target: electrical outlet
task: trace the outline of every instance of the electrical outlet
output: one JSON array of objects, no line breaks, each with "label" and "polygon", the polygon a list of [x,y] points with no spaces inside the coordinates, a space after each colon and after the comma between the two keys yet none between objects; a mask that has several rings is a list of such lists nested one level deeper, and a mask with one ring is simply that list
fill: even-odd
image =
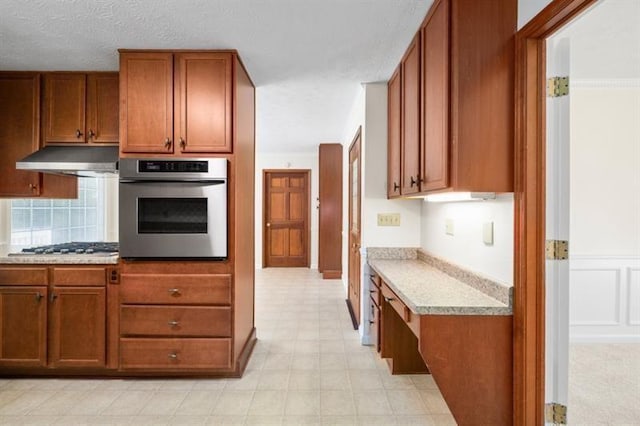
[{"label": "electrical outlet", "polygon": [[400,214],[398,213],[388,213],[384,214],[378,214],[377,217],[377,222],[378,226],[400,226]]},{"label": "electrical outlet", "polygon": [[445,234],[453,236],[454,234],[454,223],[453,219],[446,219],[445,222]]}]

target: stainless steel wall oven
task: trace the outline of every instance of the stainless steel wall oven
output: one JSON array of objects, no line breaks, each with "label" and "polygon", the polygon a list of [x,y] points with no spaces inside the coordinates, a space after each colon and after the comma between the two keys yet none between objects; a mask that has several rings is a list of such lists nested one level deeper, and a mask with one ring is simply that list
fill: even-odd
[{"label": "stainless steel wall oven", "polygon": [[222,158],[208,159],[151,159],[125,158],[120,160],[119,207],[119,222],[120,256],[124,258],[227,258],[227,243],[227,160]]}]

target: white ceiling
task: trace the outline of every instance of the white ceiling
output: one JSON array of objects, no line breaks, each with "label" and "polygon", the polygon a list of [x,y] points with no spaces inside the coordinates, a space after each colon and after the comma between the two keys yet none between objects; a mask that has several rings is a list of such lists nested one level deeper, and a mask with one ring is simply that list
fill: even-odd
[{"label": "white ceiling", "polygon": [[318,142],[341,142],[347,117],[361,82],[387,81],[433,0],[127,0],[1,0],[0,5],[0,70],[118,70],[117,48],[237,49],[257,88],[257,128],[258,150],[264,152],[316,152]]},{"label": "white ceiling", "polygon": [[640,0],[600,0],[595,5],[564,29],[553,36],[560,38],[566,37],[570,39],[571,75],[573,79],[640,79]]}]

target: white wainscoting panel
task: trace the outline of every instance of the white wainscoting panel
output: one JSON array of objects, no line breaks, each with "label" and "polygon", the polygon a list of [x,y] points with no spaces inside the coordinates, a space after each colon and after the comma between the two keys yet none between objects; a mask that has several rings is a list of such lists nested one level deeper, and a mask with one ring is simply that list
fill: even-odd
[{"label": "white wainscoting panel", "polygon": [[640,342],[640,258],[628,256],[619,257],[607,256],[571,256],[570,261],[570,299],[569,303],[570,327],[570,340],[576,342]]},{"label": "white wainscoting panel", "polygon": [[634,325],[640,325],[640,268],[629,268],[629,288],[628,292],[629,296],[629,311],[628,320],[629,324]]}]

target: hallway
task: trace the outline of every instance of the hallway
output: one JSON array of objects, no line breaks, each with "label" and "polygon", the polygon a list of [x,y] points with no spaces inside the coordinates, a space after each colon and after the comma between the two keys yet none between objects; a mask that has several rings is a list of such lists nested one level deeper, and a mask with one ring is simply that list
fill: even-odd
[{"label": "hallway", "polygon": [[390,376],[385,364],[370,347],[360,345],[357,332],[353,330],[344,299],[344,289],[340,280],[322,280],[317,271],[304,268],[272,268],[256,271],[256,324],[259,340],[244,376],[240,379],[161,380],[27,379],[0,379],[0,424],[129,425],[207,424],[286,425],[322,424],[331,425],[455,425],[454,421],[435,384],[428,375],[404,376]]}]

